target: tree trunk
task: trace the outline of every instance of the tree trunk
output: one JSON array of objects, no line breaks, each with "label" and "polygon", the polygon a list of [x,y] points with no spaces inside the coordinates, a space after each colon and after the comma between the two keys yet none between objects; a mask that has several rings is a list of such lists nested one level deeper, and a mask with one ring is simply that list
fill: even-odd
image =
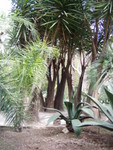
[{"label": "tree trunk", "polygon": [[40,110],[41,112],[45,111],[43,107],[47,107],[45,105],[45,103],[42,92],[41,90],[38,94],[38,98],[40,102]]},{"label": "tree trunk", "polygon": [[82,89],[83,81],[84,76],[86,67],[83,65],[82,66],[82,70],[80,78],[79,77],[79,82],[76,95],[74,99],[75,99],[74,102],[76,108],[77,105],[81,100]]},{"label": "tree trunk", "polygon": [[48,86],[47,93],[46,102],[45,106],[49,108],[53,108],[54,106],[54,92],[55,86],[55,82],[49,81]]},{"label": "tree trunk", "polygon": [[58,72],[58,68],[59,70],[58,65],[60,65],[56,63],[56,59],[53,59],[48,68],[49,72],[47,76],[48,81],[47,96],[46,98],[45,107],[52,108],[54,107],[54,100],[55,86],[56,79]]},{"label": "tree trunk", "polygon": [[37,88],[35,88],[32,95],[32,99],[30,105],[31,119],[31,121],[39,121],[39,116],[38,103],[38,97],[37,92],[38,94]]},{"label": "tree trunk", "polygon": [[71,68],[69,72],[68,70],[67,77],[67,81],[68,89],[68,93],[69,101],[71,101],[71,96],[73,92],[72,79]]},{"label": "tree trunk", "polygon": [[63,104],[64,94],[66,79],[66,73],[65,69],[62,68],[62,73],[61,80],[57,87],[57,90],[55,98],[54,107],[55,108],[61,110],[65,109],[64,108]]}]

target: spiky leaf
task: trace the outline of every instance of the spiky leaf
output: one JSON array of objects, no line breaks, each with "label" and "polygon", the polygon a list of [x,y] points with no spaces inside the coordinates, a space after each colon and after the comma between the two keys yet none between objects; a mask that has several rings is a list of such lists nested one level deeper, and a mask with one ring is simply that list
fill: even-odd
[{"label": "spiky leaf", "polygon": [[82,108],[81,109],[81,110],[91,117],[94,118],[94,114],[92,110],[90,108],[86,108],[84,107]]},{"label": "spiky leaf", "polygon": [[76,126],[80,127],[91,126],[98,126],[102,127],[111,131],[113,131],[113,124],[111,124],[107,122],[97,120],[95,121],[94,119],[93,121],[89,121],[81,123]]},{"label": "spiky leaf", "polygon": [[64,102],[67,109],[69,118],[72,119],[74,114],[73,113],[73,106],[71,102]]},{"label": "spiky leaf", "polygon": [[56,114],[56,115],[51,116],[48,121],[47,124],[48,125],[52,122],[53,122],[60,117],[60,114]]},{"label": "spiky leaf", "polygon": [[109,113],[108,113],[106,108],[96,99],[86,94],[87,96],[88,97],[96,104],[105,115],[113,124],[113,119]]},{"label": "spiky leaf", "polygon": [[75,133],[77,137],[80,135],[82,129],[81,128],[79,125],[81,124],[80,120],[76,119],[72,120],[72,126]]},{"label": "spiky leaf", "polygon": [[113,109],[113,94],[105,88],[105,91],[109,101]]}]

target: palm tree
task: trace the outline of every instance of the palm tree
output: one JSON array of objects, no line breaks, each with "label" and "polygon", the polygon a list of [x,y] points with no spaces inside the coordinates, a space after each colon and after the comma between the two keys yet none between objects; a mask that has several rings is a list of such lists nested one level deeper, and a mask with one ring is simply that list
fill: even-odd
[{"label": "palm tree", "polygon": [[[47,1],[41,1],[38,3],[37,12],[37,17],[36,22],[37,20],[37,26],[40,27],[39,30],[40,36],[45,40],[46,40],[53,45],[59,47],[60,51],[60,56],[58,60],[52,60],[49,66],[49,76],[47,76],[48,81],[48,85],[47,98],[46,96],[47,103],[47,107],[51,105],[48,105],[48,104],[55,100],[54,107],[58,109],[63,109],[63,101],[66,79],[69,87],[69,98],[71,98],[72,87],[71,68],[71,63],[75,48],[81,49],[83,48],[81,42],[81,40],[83,44],[83,39],[84,39],[83,35],[86,35],[84,42],[89,39],[88,38],[87,29],[85,29],[84,19],[83,12],[83,1],[79,1],[75,0],[74,1],[66,0],[58,1],[60,0],[54,1],[49,0]],[[57,81],[57,89],[55,99],[54,96],[54,90],[56,79]],[[51,73],[52,69],[51,68],[55,69],[53,73]],[[54,75],[54,77],[50,76]],[[61,74],[61,79],[60,77]]]}]

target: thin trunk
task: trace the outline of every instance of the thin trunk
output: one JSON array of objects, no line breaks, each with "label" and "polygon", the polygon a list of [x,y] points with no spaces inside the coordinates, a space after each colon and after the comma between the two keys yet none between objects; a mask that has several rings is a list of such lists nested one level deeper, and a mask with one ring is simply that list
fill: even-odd
[{"label": "thin trunk", "polygon": [[[91,29],[89,25],[89,28],[92,41],[92,64],[94,62],[97,56],[98,50],[98,30],[99,32],[98,27],[98,19],[95,20],[96,29],[96,33],[94,37],[94,40],[93,38],[93,34]],[[91,95],[93,94],[93,86],[91,82],[89,86],[88,94]],[[90,102],[90,99],[88,98],[87,97],[87,102],[91,103]]]},{"label": "thin trunk", "polygon": [[98,51],[98,34],[99,30],[98,25],[98,19],[96,19],[95,22],[96,31],[95,35],[94,40],[96,51],[97,53]]},{"label": "thin trunk", "polygon": [[67,81],[68,89],[68,93],[69,101],[71,101],[71,96],[73,92],[72,79],[72,75],[70,74],[68,74]]},{"label": "thin trunk", "polygon": [[68,89],[68,93],[69,101],[71,101],[71,98],[73,93],[73,89],[72,76],[72,64],[73,50],[73,43],[72,45],[71,40],[68,45],[68,57],[66,69],[66,74]]},{"label": "thin trunk", "polygon": [[70,67],[70,71],[67,72],[67,81],[68,89],[68,93],[69,101],[71,101],[71,96],[73,92],[72,80],[72,76],[71,69]]},{"label": "thin trunk", "polygon": [[91,38],[92,46],[92,62],[96,59],[97,55],[97,51],[95,43],[93,36],[92,29],[91,31],[90,25],[87,19],[86,18],[85,22],[89,30]]},{"label": "thin trunk", "polygon": [[60,22],[58,22],[57,27],[55,31],[55,33],[52,39],[52,45],[56,45],[55,42],[56,44],[56,39],[58,34],[60,30]]},{"label": "thin trunk", "polygon": [[45,107],[45,103],[42,92],[41,90],[38,94],[38,96],[40,103],[40,111],[44,112],[42,111],[44,111],[43,107]]},{"label": "thin trunk", "polygon": [[82,66],[82,70],[81,75],[79,79],[79,82],[76,95],[74,99],[76,100],[74,100],[75,108],[79,102],[80,104],[82,91],[83,80],[85,72],[86,67],[84,66]]},{"label": "thin trunk", "polygon": [[110,22],[110,18],[109,14],[108,14],[105,27],[105,31],[104,42],[103,49],[104,47],[104,53],[105,51],[106,45],[109,38],[109,32],[110,28],[109,30]]}]

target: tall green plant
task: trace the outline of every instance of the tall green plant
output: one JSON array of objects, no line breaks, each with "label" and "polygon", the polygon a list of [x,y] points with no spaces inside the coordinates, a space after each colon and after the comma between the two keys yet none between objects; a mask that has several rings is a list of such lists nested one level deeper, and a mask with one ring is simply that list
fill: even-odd
[{"label": "tall green plant", "polygon": [[13,50],[4,56],[0,61],[0,106],[1,110],[5,113],[6,117],[6,121],[13,124],[15,128],[21,128],[21,123],[25,120],[26,116],[25,105],[24,106],[25,101],[24,101],[26,94],[25,96],[26,90],[29,98],[31,95],[32,87],[34,86],[38,88],[38,86],[41,81],[41,83],[43,82],[47,72],[46,61],[47,58],[56,57],[56,55],[58,55],[57,49],[55,48],[49,47],[44,43],[37,41],[38,42],[33,42],[27,46],[26,47],[25,49],[20,49],[18,48]]}]

